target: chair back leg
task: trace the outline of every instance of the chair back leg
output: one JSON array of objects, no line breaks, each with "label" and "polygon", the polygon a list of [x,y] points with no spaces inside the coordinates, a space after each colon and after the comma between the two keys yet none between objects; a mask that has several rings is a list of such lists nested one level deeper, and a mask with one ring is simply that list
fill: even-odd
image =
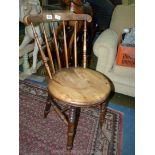
[{"label": "chair back leg", "polygon": [[70,107],[69,114],[68,130],[67,147],[67,150],[70,151],[71,151],[71,150],[73,146],[73,141],[75,133],[76,128],[75,130],[75,128],[76,124],[75,126],[76,120],[76,114],[77,108],[75,107]]}]

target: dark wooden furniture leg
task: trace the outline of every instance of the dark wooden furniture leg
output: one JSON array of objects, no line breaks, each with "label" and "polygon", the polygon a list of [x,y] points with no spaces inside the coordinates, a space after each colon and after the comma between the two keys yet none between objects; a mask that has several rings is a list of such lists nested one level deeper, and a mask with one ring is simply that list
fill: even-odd
[{"label": "dark wooden furniture leg", "polygon": [[67,151],[69,151],[70,152],[73,146],[73,143],[75,131],[77,129],[75,129],[76,115],[76,109],[77,111],[76,107],[70,107],[69,115],[68,130],[67,146]]},{"label": "dark wooden furniture leg", "polygon": [[104,123],[106,111],[107,109],[105,103],[101,103],[100,106],[100,115],[99,122],[101,129],[103,124]]},{"label": "dark wooden furniture leg", "polygon": [[51,104],[51,97],[49,93],[48,94],[47,103],[46,104],[44,112],[44,118],[47,118],[48,113],[50,112]]}]

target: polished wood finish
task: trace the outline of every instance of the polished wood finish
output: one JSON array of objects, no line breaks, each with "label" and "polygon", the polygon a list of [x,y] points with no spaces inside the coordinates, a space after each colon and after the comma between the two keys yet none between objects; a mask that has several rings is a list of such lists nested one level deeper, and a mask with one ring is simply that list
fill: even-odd
[{"label": "polished wood finish", "polygon": [[53,23],[51,23],[52,25],[52,29],[54,40],[54,41],[56,52],[57,59],[59,71],[61,68],[61,64],[59,52],[57,39],[56,36],[55,29]]},{"label": "polished wood finish", "polygon": [[43,22],[49,22],[54,21],[52,22],[61,21],[81,21],[86,20],[84,21],[90,22],[92,21],[92,17],[90,15],[84,14],[77,14],[70,12],[66,10],[67,11],[63,11],[59,12],[55,10],[56,11],[47,10],[49,11],[45,11],[41,14],[37,15],[33,15],[25,16],[24,19],[24,24],[27,25],[31,25],[29,24],[33,23],[33,25],[37,25]]},{"label": "polished wood finish", "polygon": [[31,21],[31,23],[32,29],[34,33],[35,40],[36,40],[38,47],[40,51],[41,57],[46,69],[48,75],[50,79],[52,79],[52,75],[48,64],[47,61],[47,59],[41,46],[41,44],[38,37],[38,34],[37,34],[35,29],[32,23]]},{"label": "polished wood finish", "polygon": [[86,21],[84,21],[84,37],[83,50],[83,67],[86,68],[86,30],[87,32],[86,25]]},{"label": "polished wood finish", "polygon": [[56,73],[53,77],[53,79],[49,81],[48,89],[52,96],[58,100],[62,101],[69,105],[73,105],[78,107],[85,106],[92,106],[96,104],[101,103],[108,97],[111,87],[110,88],[110,83],[107,78],[100,73],[87,68],[85,69],[81,67],[73,68],[75,67],[71,67],[68,69],[65,68],[60,71],[56,72]]},{"label": "polished wood finish", "polygon": [[77,39],[77,33],[76,35],[77,31],[77,22],[73,23],[75,24],[74,27],[74,57],[75,67],[77,67],[77,44],[76,41],[77,43],[76,37]]},{"label": "polished wood finish", "polygon": [[75,128],[76,114],[76,108],[74,107],[70,107],[69,118],[68,129],[68,133],[67,146],[67,150],[71,150],[73,146],[73,140],[75,132]]},{"label": "polished wood finish", "polygon": [[[46,105],[44,113],[44,117],[46,118],[50,110],[52,104],[53,109],[68,127],[67,150],[70,152],[73,146],[73,142],[76,128],[76,118],[78,108],[95,106],[99,105],[101,110],[100,115],[100,125],[104,124],[103,123],[105,112],[105,103],[110,93],[111,89],[111,85],[107,77],[100,73],[96,71],[87,68],[87,61],[86,53],[87,47],[86,43],[87,29],[87,22],[91,22],[92,18],[86,14],[77,14],[66,12],[49,11],[45,12],[41,14],[33,16],[32,15],[25,17],[24,21],[27,25],[31,25],[37,44],[49,78],[48,85],[48,91],[52,99]],[[81,28],[83,28],[83,52],[83,62],[82,67],[79,67],[77,54],[78,50],[77,45],[77,41],[78,33]],[[39,39],[34,27],[37,24],[41,24],[44,36],[46,47],[47,48],[43,49],[39,41]],[[52,42],[48,40],[45,30],[43,22],[49,22],[51,26],[53,37]],[[65,60],[65,69],[61,63],[61,58],[60,56],[61,52],[64,52]],[[69,63],[69,55],[73,52],[73,57],[74,63]],[[67,35],[67,30],[73,30],[69,32],[73,33],[69,39]],[[59,23],[58,29],[54,26],[55,22]],[[63,33],[59,33],[59,29],[61,26]],[[64,113],[69,109],[69,114],[68,116]],[[59,106],[57,104],[63,105],[63,108]],[[60,43],[60,38],[64,40]],[[59,38],[59,34],[61,35]],[[56,55],[54,58],[54,54]],[[50,97],[47,98],[50,99]]]},{"label": "polished wood finish", "polygon": [[69,66],[68,61],[68,57],[67,46],[66,35],[65,22],[63,20],[63,26],[64,40],[64,48],[65,54],[66,68],[70,67]]},{"label": "polished wood finish", "polygon": [[54,74],[55,72],[54,63],[53,62],[53,58],[50,48],[47,37],[44,24],[42,23],[43,34],[44,34],[46,46],[47,48],[49,60],[51,65],[52,71]]}]

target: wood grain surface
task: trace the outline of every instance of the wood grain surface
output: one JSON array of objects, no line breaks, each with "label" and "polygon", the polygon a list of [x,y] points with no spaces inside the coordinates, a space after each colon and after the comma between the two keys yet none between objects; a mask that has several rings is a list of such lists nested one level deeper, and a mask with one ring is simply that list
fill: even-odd
[{"label": "wood grain surface", "polygon": [[111,86],[109,81],[105,76],[100,73],[90,69],[86,69],[79,67],[76,68],[72,67],[67,69],[63,69],[55,74],[53,77],[53,79],[49,81],[49,87],[48,85],[49,92],[52,96],[58,100],[66,103],[67,104],[71,104],[75,106],[91,106],[104,101],[108,96],[111,90]]},{"label": "wood grain surface", "polygon": [[[33,15],[25,16],[23,20],[24,24],[26,25],[30,25],[32,21],[33,25],[37,25],[43,22],[60,21],[69,21],[73,20],[71,21],[82,20],[87,20],[85,21],[90,22],[92,21],[92,17],[90,15],[86,14],[76,14],[68,11],[56,10],[45,10],[47,11],[43,11],[41,14],[37,15]],[[51,18],[48,18],[49,17]]]}]

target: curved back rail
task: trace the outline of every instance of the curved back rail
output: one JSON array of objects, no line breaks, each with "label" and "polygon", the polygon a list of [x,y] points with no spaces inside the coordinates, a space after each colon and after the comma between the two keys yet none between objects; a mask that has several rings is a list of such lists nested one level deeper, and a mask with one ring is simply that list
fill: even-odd
[{"label": "curved back rail", "polygon": [[[59,12],[55,11],[55,12],[50,11],[46,11],[39,15],[30,15],[25,17],[24,19],[24,23],[27,25],[31,25],[34,35],[36,41],[44,64],[48,75],[51,80],[52,78],[52,74],[54,74],[56,70],[54,63],[53,56],[53,49],[55,49],[57,62],[58,70],[61,70],[62,66],[61,64],[60,53],[60,49],[63,49],[65,57],[65,64],[66,68],[69,68],[68,51],[68,47],[67,40],[68,42],[66,30],[67,26],[67,22],[73,21],[74,23],[73,25],[74,27],[72,31],[72,32],[74,36],[74,67],[76,67],[78,66],[77,61],[77,32],[78,22],[84,22],[83,31],[83,67],[86,68],[86,40],[87,22],[91,22],[92,19],[90,15],[84,14],[76,14],[69,12]],[[36,24],[37,25],[40,24],[41,28],[41,29],[43,32],[47,52],[50,65],[50,68],[49,66],[45,52],[42,47],[39,40],[38,35],[35,29]],[[57,36],[56,29],[54,24],[55,22],[62,23],[63,27],[63,43],[61,44],[59,44]],[[53,35],[53,40],[54,48],[51,44],[48,40],[47,34],[45,29],[45,25],[43,24],[48,23],[46,22],[50,23],[51,31]],[[63,45],[63,47],[61,47],[59,46]]]}]

